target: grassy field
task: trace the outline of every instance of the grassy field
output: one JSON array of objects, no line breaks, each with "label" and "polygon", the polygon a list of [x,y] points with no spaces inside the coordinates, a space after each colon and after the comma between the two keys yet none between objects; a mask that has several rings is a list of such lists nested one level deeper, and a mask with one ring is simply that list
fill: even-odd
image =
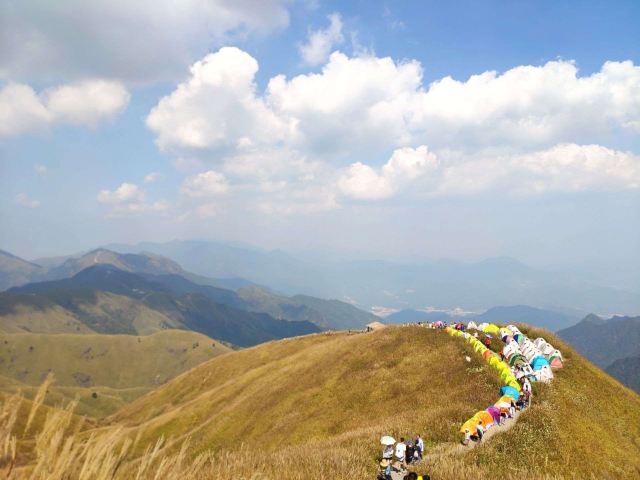
[{"label": "grassy field", "polygon": [[134,335],[147,335],[166,329],[183,327],[180,322],[129,297],[105,292],[81,291],[73,292],[47,292],[47,296],[40,295],[0,293],[0,332],[5,333],[126,333]]},{"label": "grassy field", "polygon": [[[38,456],[27,466],[13,468],[13,478],[137,478],[173,478],[292,480],[315,478],[358,479],[375,478],[379,435],[390,434],[397,437],[422,433],[429,451],[445,451],[458,440],[457,431],[462,420],[496,400],[500,379],[469,348],[467,343],[437,331],[411,327],[399,327],[368,334],[320,334],[274,342],[211,359],[131,403],[96,427],[80,432],[64,414],[54,412],[42,426],[43,432],[64,431],[59,439],[36,435],[33,441]],[[545,331],[544,336],[564,351],[566,363],[549,386],[536,385],[533,406],[522,414],[516,426],[463,455],[441,455],[418,472],[428,471],[434,479],[487,478],[515,479],[572,478],[636,478],[640,472],[640,397],[596,368]],[[105,477],[80,475],[90,468],[103,472]],[[61,462],[67,477],[53,475]],[[11,454],[5,455],[2,465],[12,465]],[[5,404],[1,418],[12,417]]]},{"label": "grassy field", "polygon": [[48,398],[48,404],[58,404],[64,400],[79,399],[78,413],[102,416],[109,414],[154,388],[160,386],[179,374],[207,360],[230,351],[228,347],[205,336],[194,332],[178,330],[167,330],[147,336],[76,334],[0,334],[0,390],[7,392],[23,391],[28,398],[33,398],[37,389],[49,372],[55,374],[56,382]]}]

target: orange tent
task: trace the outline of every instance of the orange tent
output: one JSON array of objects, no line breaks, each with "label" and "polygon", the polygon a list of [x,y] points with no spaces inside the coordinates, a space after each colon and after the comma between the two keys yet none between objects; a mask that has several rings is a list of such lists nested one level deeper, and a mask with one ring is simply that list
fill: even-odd
[{"label": "orange tent", "polygon": [[489,426],[493,424],[493,417],[486,411],[480,411],[475,414],[473,418],[477,419],[480,424],[486,429]]}]

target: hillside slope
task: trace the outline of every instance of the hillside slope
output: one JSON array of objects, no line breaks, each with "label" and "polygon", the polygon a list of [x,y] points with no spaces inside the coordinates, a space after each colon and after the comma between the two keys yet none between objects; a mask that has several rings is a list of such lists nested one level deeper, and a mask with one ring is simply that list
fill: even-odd
[{"label": "hillside slope", "polygon": [[[306,321],[294,322],[276,319],[266,314],[245,311],[212,300],[208,292],[219,290],[212,287],[193,285],[194,292],[186,294],[182,286],[186,280],[161,283],[155,276],[150,277],[120,270],[110,265],[96,265],[83,270],[71,278],[29,284],[22,287],[16,287],[0,294],[0,327],[7,331],[15,331],[15,327],[30,321],[20,312],[45,311],[57,307],[65,309],[65,315],[55,321],[68,332],[71,326],[69,318],[74,318],[92,331],[100,333],[127,334],[150,333],[168,328],[179,328],[192,330],[240,346],[249,346],[278,338],[301,335],[320,331],[316,325]],[[53,326],[48,325],[46,331],[52,331]],[[29,327],[27,331],[42,332]]]},{"label": "hillside slope", "polygon": [[639,393],[640,393],[640,355],[634,355],[636,356],[626,357],[615,361],[605,369],[607,373],[617,379],[625,385]]},{"label": "hillside slope", "polygon": [[[215,449],[237,475],[247,475],[255,468],[267,474],[280,471],[280,478],[299,478],[303,471],[313,478],[313,472],[322,471],[333,478],[373,478],[376,468],[377,440],[381,434],[402,435],[421,433],[426,437],[428,449],[456,441],[459,425],[469,415],[494,401],[500,381],[465,344],[434,330],[409,327],[391,328],[368,334],[321,334],[267,344],[209,361],[123,408],[109,421],[143,431],[139,449],[154,442],[161,434],[173,438],[169,448],[177,448],[180,441],[190,435],[193,455],[205,449]],[[565,353],[565,366],[550,385],[536,385],[533,406],[522,414],[514,427],[464,455],[439,457],[429,468],[434,478],[500,478],[557,476],[561,478],[631,478],[640,471],[640,397],[579,356],[571,348],[547,332],[531,330],[530,336],[542,334]],[[247,452],[228,447],[242,443],[250,451],[254,461],[247,467],[243,459]],[[465,354],[472,358],[471,364],[464,361]]]},{"label": "hillside slope", "polygon": [[609,320],[605,320],[595,315],[589,315],[575,325],[557,332],[558,336],[573,346],[576,350],[601,367],[606,368],[616,360],[640,354],[640,317],[623,317],[615,316]]},{"label": "hillside slope", "polygon": [[36,264],[29,262],[14,255],[6,251],[0,250],[0,292],[15,285],[20,285],[29,282],[30,279],[44,271],[42,267]]},{"label": "hillside slope", "polygon": [[[28,387],[27,393],[33,393],[50,371],[55,375],[55,391],[72,399],[77,393],[81,400],[81,413],[108,413],[176,376],[209,359],[230,352],[230,348],[203,335],[194,332],[175,330],[169,330],[142,337],[125,335],[21,334],[0,334],[0,390],[9,392]],[[94,392],[98,392],[97,399],[90,396]]]}]

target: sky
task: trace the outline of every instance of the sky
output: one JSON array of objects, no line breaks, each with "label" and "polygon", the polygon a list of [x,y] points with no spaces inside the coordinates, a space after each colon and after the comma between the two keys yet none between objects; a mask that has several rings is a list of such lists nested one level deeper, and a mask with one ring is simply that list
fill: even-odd
[{"label": "sky", "polygon": [[640,263],[640,28],[639,1],[391,1],[184,0],[92,0],[8,0],[0,3],[0,248],[27,258],[70,253],[113,242],[163,241],[195,238],[242,242],[293,251],[329,251],[357,257],[406,260],[447,258],[472,259],[508,255],[535,265],[593,269],[629,269]]}]

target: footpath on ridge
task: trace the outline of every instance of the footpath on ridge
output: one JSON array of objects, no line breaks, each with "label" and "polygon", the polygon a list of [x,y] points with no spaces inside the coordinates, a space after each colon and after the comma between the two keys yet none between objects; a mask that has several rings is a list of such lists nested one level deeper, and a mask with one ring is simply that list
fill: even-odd
[{"label": "footpath on ridge", "polygon": [[[447,326],[442,322],[425,324],[426,328],[439,329],[452,336],[464,339],[471,345],[476,353],[482,355],[485,361],[498,372],[503,383],[499,391],[500,397],[495,403],[484,410],[479,411],[462,424],[459,432],[466,437],[478,437],[478,429],[483,433],[481,441],[470,441],[466,443],[447,443],[441,444],[430,450],[423,460],[428,464],[438,458],[464,454],[497,434],[510,430],[516,423],[522,411],[511,408],[525,397],[531,402],[530,395],[524,395],[520,381],[551,382],[554,376],[552,369],[563,367],[562,353],[541,337],[532,342],[515,324],[503,327],[493,324],[482,323],[478,325],[471,321],[466,327],[459,323],[455,327]],[[479,340],[480,333],[489,339],[497,337],[505,344],[498,355]],[[391,471],[391,480],[403,478],[402,470]]]}]

